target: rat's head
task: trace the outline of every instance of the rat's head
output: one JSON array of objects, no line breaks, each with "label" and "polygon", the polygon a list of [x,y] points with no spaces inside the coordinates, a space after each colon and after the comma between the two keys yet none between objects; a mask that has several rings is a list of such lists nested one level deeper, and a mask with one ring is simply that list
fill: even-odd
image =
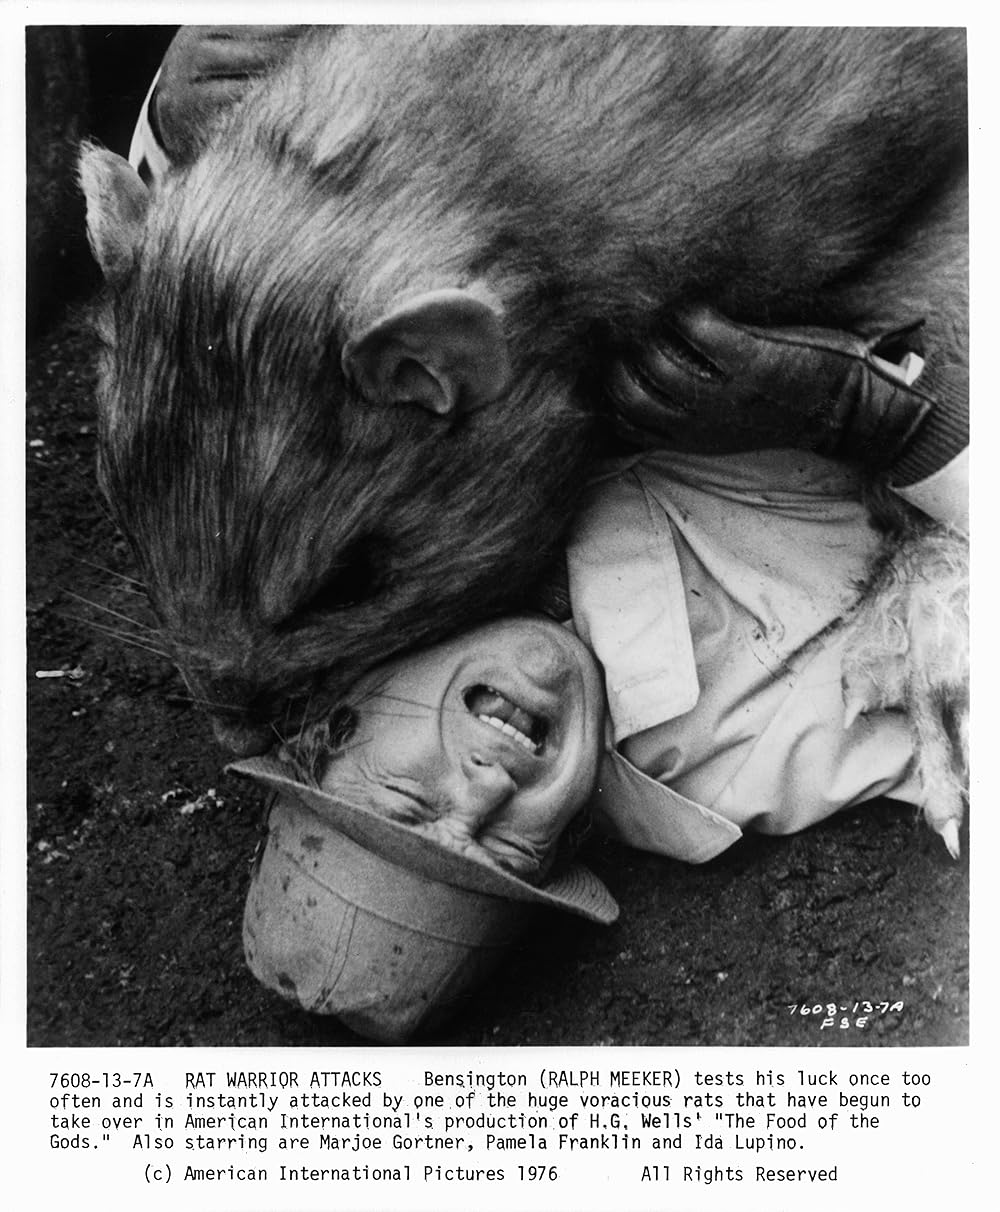
[{"label": "rat's head", "polygon": [[[580,481],[587,443],[585,423],[568,405],[554,379],[512,373],[498,308],[478,288],[446,288],[399,300],[367,319],[348,314],[325,247],[319,248],[306,198],[294,232],[287,217],[243,208],[233,192],[200,197],[196,178],[150,199],[138,178],[119,157],[90,148],[81,162],[91,243],[111,289],[102,329],[100,477],[102,486],[133,545],[167,641],[194,697],[209,712],[219,741],[238,753],[258,752],[324,709],[361,673],[392,654],[431,641],[518,602],[550,556],[572,504],[571,485]],[[532,420],[518,424],[530,394]]]}]

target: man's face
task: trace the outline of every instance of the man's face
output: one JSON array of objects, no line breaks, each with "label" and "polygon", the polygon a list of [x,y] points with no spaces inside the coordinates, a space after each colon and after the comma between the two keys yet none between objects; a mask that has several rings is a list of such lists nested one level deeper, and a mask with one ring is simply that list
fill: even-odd
[{"label": "man's face", "polygon": [[324,792],[358,801],[439,841],[448,848],[488,860],[528,879],[544,874],[561,831],[589,797],[596,777],[603,730],[604,699],[601,673],[589,650],[569,631],[545,618],[519,617],[484,626],[443,644],[382,665],[356,685],[348,702],[358,718],[354,732],[331,760],[320,782]]}]

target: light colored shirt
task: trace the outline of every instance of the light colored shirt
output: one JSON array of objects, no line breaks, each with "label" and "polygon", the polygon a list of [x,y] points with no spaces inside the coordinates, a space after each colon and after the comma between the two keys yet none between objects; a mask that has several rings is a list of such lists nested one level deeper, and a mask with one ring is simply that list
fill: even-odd
[{"label": "light colored shirt", "polygon": [[855,470],[808,453],[780,450],[721,457],[651,452],[617,464],[593,482],[568,544],[568,567],[574,626],[604,666],[608,706],[607,745],[594,804],[602,826],[629,844],[693,862],[712,859],[749,829],[772,834],[792,833],[855,804],[884,795],[919,804],[909,726],[901,713],[879,712],[845,721],[839,667],[849,624],[845,622],[880,544],[860,500]]}]

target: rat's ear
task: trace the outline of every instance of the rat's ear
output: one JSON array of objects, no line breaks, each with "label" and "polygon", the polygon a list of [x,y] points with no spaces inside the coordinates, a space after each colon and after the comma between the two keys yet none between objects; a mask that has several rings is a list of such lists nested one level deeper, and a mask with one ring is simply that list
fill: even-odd
[{"label": "rat's ear", "polygon": [[120,285],[132,271],[143,230],[150,195],[136,172],[123,158],[96,145],[87,143],[83,146],[79,162],[79,179],[86,199],[87,233],[91,249],[107,281],[114,286]]},{"label": "rat's ear", "polygon": [[502,395],[510,380],[510,361],[502,324],[500,307],[484,301],[480,294],[458,289],[445,289],[421,295],[387,314],[359,337],[347,343],[341,356],[345,373],[367,399],[379,404],[415,404],[441,416],[477,409]]}]

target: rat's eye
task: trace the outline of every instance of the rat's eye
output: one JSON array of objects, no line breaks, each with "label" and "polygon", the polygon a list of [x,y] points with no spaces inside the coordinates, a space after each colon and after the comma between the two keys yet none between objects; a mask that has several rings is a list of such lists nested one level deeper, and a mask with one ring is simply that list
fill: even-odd
[{"label": "rat's eye", "polygon": [[369,543],[357,542],[344,550],[326,574],[299,602],[292,613],[272,624],[278,633],[293,634],[301,629],[319,626],[332,615],[349,609],[371,599],[379,592],[381,578]]},{"label": "rat's eye", "polygon": [[376,568],[367,545],[358,543],[347,549],[314,591],[298,608],[295,621],[304,621],[308,616],[325,615],[350,608],[374,596],[378,588]]}]

